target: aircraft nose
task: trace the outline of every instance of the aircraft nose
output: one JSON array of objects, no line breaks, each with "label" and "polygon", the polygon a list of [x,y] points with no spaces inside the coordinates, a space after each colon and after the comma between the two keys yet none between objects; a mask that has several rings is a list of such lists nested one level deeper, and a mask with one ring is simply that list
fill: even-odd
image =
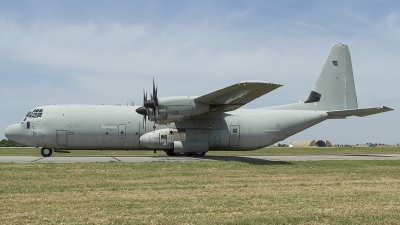
[{"label": "aircraft nose", "polygon": [[7,127],[5,131],[5,136],[9,139],[16,142],[21,143],[22,141],[22,129],[20,124],[18,123],[19,124],[14,124]]}]

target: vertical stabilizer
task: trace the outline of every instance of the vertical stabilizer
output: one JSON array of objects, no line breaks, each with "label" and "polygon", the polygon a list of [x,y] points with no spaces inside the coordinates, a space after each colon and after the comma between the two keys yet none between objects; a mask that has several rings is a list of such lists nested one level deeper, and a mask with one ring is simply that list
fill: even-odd
[{"label": "vertical stabilizer", "polygon": [[315,104],[314,109],[326,111],[348,109],[354,109],[358,108],[354,79],[350,54],[347,44],[337,43],[332,46],[332,48],[314,88],[309,97],[304,103]]}]

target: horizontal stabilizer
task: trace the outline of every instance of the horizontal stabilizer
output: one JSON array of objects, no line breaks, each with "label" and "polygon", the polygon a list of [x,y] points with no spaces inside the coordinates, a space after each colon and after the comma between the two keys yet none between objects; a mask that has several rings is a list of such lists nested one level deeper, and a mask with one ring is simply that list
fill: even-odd
[{"label": "horizontal stabilizer", "polygon": [[390,111],[394,110],[393,109],[385,106],[381,107],[366,108],[360,109],[352,109],[344,110],[330,111],[326,113],[328,114],[330,119],[347,118],[345,117],[352,116],[357,116],[362,117],[371,115],[385,112]]}]

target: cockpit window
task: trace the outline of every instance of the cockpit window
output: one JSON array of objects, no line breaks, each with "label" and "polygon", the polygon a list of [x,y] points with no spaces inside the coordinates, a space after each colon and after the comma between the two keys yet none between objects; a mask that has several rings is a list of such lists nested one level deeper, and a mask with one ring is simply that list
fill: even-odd
[{"label": "cockpit window", "polygon": [[35,109],[32,111],[28,112],[25,119],[29,117],[30,118],[38,118],[42,117],[43,113],[43,109]]}]

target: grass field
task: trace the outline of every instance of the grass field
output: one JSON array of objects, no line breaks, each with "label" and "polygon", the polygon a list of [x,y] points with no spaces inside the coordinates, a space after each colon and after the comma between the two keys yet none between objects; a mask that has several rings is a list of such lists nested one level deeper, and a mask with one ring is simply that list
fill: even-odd
[{"label": "grass field", "polygon": [[396,160],[360,161],[254,162],[250,163],[233,161],[201,162],[95,163],[51,164],[0,164],[0,224],[400,224],[400,162]]},{"label": "grass field", "polygon": [[[264,148],[253,151],[210,151],[205,155],[331,155],[354,154],[400,154],[400,148],[398,147],[393,148],[389,147],[385,148],[358,148],[354,147],[350,148],[294,148],[276,147],[274,148]],[[147,155],[160,155],[165,156],[164,151],[158,151],[155,153],[151,150],[134,150],[130,151],[118,150],[72,150],[71,153],[60,153],[54,152],[52,156],[124,156]],[[0,148],[0,156],[13,156],[17,155],[22,156],[41,156],[39,148]]]}]

